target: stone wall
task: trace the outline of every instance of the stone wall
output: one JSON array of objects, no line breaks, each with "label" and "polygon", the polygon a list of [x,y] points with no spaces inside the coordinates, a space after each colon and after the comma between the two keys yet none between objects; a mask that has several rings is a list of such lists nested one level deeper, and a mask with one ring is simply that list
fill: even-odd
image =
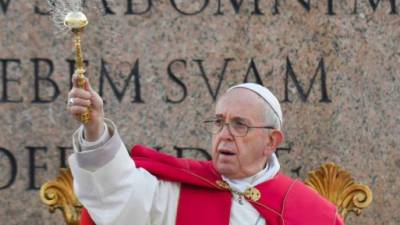
[{"label": "stone wall", "polygon": [[[245,81],[258,82],[271,89],[281,101],[284,114],[284,129],[286,140],[278,151],[283,171],[293,177],[304,178],[309,170],[317,168],[323,162],[332,161],[351,172],[357,180],[370,186],[374,195],[373,203],[360,217],[350,216],[348,225],[400,224],[399,201],[400,180],[396,174],[400,167],[399,143],[400,125],[399,29],[400,23],[399,6],[395,0],[385,1],[366,0],[336,1],[276,0],[272,1],[246,0],[158,0],[100,0],[95,4],[89,0],[86,9],[90,23],[82,37],[84,56],[88,63],[88,76],[94,88],[104,96],[106,116],[115,122],[127,146],[139,143],[155,147],[172,154],[188,157],[207,158],[206,150],[210,144],[210,137],[201,125],[204,118],[212,114],[216,99],[231,85]],[[39,200],[38,189],[43,182],[56,176],[59,167],[66,165],[66,158],[71,152],[71,134],[79,125],[66,112],[66,97],[70,87],[69,78],[74,66],[74,54],[71,34],[55,27],[45,1],[0,0],[0,224],[61,224],[61,214],[51,215]]]}]

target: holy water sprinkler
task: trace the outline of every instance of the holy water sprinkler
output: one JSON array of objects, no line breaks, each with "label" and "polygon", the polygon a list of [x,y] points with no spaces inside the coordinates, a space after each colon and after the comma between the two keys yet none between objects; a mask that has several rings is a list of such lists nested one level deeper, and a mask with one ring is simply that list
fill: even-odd
[{"label": "holy water sprinkler", "polygon": [[[80,35],[83,30],[88,24],[88,20],[84,13],[78,11],[74,11],[68,13],[64,19],[64,25],[72,31],[74,35],[74,43],[76,54],[76,63],[77,67],[76,72],[78,75],[77,84],[78,88],[85,88],[85,78],[84,74],[85,72],[81,46],[81,40]],[[87,111],[79,115],[79,120],[83,123],[88,123],[90,120],[90,107]]]}]

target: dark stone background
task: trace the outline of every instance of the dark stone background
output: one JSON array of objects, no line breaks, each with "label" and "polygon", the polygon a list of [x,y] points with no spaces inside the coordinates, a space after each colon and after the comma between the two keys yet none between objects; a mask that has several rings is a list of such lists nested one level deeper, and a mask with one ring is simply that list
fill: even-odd
[{"label": "dark stone background", "polygon": [[[134,1],[117,0],[98,2],[101,12],[95,12],[91,4],[87,10],[90,24],[82,37],[85,60],[89,60],[88,75],[95,90],[101,90],[106,102],[105,109],[107,117],[115,121],[127,146],[139,143],[160,148],[164,151],[189,157],[205,158],[205,154],[195,149],[207,149],[211,139],[201,126],[202,119],[212,114],[216,98],[231,85],[245,81],[259,82],[271,89],[282,102],[286,140],[279,153],[283,171],[293,177],[304,178],[308,171],[327,161],[335,162],[352,173],[359,182],[369,185],[374,193],[373,203],[360,217],[350,216],[348,224],[372,225],[376,224],[395,225],[400,223],[398,194],[400,181],[397,175],[400,165],[399,143],[400,123],[399,32],[400,18],[396,1],[313,1],[308,5],[307,1],[260,1],[256,11],[254,1],[244,0],[240,8],[227,0],[222,0],[218,10],[218,0],[210,0],[202,11],[203,0],[175,1],[177,8],[185,12],[199,12],[194,15],[185,15],[173,7],[173,2],[164,0],[153,1],[150,10],[140,16],[132,13],[147,9],[148,1]],[[41,15],[47,11],[46,1],[0,0],[0,189],[0,224],[63,224],[61,214],[51,215],[40,201],[37,188],[44,182],[56,176],[59,167],[64,165],[62,148],[67,155],[71,153],[71,134],[80,125],[67,114],[65,106],[73,57],[71,34],[55,28],[49,15]],[[130,11],[128,4],[134,2]]]}]

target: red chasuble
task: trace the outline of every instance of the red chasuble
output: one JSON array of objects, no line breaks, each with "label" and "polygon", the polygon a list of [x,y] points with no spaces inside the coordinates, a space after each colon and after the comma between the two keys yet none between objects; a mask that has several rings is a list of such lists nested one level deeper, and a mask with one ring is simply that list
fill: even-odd
[{"label": "red chasuble", "polygon": [[[214,168],[211,161],[200,161],[189,159],[176,158],[143,146],[137,145],[131,150],[131,156],[134,160],[137,167],[142,167],[160,179],[181,183],[181,188],[176,218],[176,225],[229,225],[231,204],[232,204],[232,194],[226,186],[224,187],[221,176]],[[266,221],[267,225],[343,225],[342,221],[337,215],[335,206],[321,197],[314,191],[307,187],[298,180],[293,180],[279,172],[275,177],[254,187],[259,191],[260,197],[255,200],[249,197],[245,197]],[[95,225],[87,211],[83,209],[81,217],[81,225]]]}]

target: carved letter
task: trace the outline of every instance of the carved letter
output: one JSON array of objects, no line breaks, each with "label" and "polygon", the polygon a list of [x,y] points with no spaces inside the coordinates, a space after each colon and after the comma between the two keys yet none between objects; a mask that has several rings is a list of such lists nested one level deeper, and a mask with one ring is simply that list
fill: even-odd
[{"label": "carved letter", "polygon": [[16,103],[21,102],[23,101],[22,97],[17,100],[13,100],[9,99],[8,92],[8,88],[7,84],[13,82],[20,84],[19,80],[15,79],[8,79],[7,76],[7,71],[8,73],[7,67],[8,63],[16,63],[18,67],[19,66],[20,66],[21,61],[18,59],[0,59],[0,61],[2,64],[2,80],[1,78],[2,84],[2,94],[0,99],[0,103]]},{"label": "carved letter", "polygon": [[328,12],[327,14],[330,15],[335,15],[335,13],[333,9],[334,8],[333,5],[333,0],[328,0],[327,6]]},{"label": "carved letter", "polygon": [[[124,84],[122,91],[119,91],[115,84],[110,77],[108,72],[106,68],[106,63],[102,58],[101,63],[101,70],[100,79],[99,96],[103,96],[104,77],[105,79],[106,77],[114,93],[119,101],[120,103],[121,101],[124,96],[130,81],[132,80],[134,82],[135,88],[135,98],[131,101],[134,103],[143,103],[145,102],[141,99],[140,82],[139,63],[139,59],[137,59],[134,66],[131,71],[130,75],[125,79]],[[131,78],[134,77],[134,79]]]},{"label": "carved letter", "polygon": [[39,190],[40,187],[36,186],[35,177],[36,168],[37,169],[42,169],[47,171],[47,164],[45,163],[40,166],[37,166],[35,162],[36,162],[35,156],[37,151],[44,151],[42,152],[47,153],[47,147],[29,147],[29,146],[25,148],[27,148],[29,152],[29,185],[27,189],[28,190]]},{"label": "carved letter", "polygon": [[[304,0],[297,0],[306,11],[309,12],[311,8],[310,4],[310,0],[307,0],[307,2]],[[274,16],[275,14],[279,14],[280,13],[278,8],[279,6],[279,0],[275,0],[274,8],[273,12]]]},{"label": "carved letter", "polygon": [[152,6],[152,0],[147,0],[148,2],[147,8],[144,10],[140,12],[134,11],[133,8],[133,0],[128,0],[127,5],[128,3],[127,8],[128,9],[127,12],[124,14],[129,15],[141,15],[146,13],[149,12]]},{"label": "carved letter", "polygon": [[0,0],[0,4],[1,8],[5,15],[7,13],[8,7],[11,1],[12,0]]},{"label": "carved letter", "polygon": [[248,82],[248,78],[251,70],[252,70],[254,75],[256,79],[256,82],[261,85],[263,85],[263,83],[261,79],[258,71],[254,62],[254,60],[252,57],[250,64],[250,65],[245,76],[244,83]]},{"label": "carved letter", "polygon": [[[368,0],[370,5],[374,12],[375,12],[380,2],[380,0]],[[388,0],[390,1],[391,9],[390,14],[397,14],[396,1],[397,0]],[[357,12],[357,0],[355,0],[354,4],[354,8],[353,13],[356,14]]]},{"label": "carved letter", "polygon": [[106,16],[108,14],[115,15],[115,12],[114,12],[110,9],[106,0],[102,0],[102,2],[105,12]]},{"label": "carved letter", "polygon": [[[234,9],[235,13],[238,14],[240,10],[240,8],[243,2],[243,0],[230,0],[231,4]],[[263,14],[260,9],[259,4],[259,0],[254,0],[254,11],[251,13],[254,15],[263,15]],[[214,15],[222,15],[224,14],[221,10],[222,5],[221,2],[223,0],[218,0],[217,11]]]},{"label": "carved letter", "polygon": [[[0,190],[5,189],[6,189],[12,185],[15,181],[17,173],[17,165],[15,157],[13,156],[11,152],[6,149],[0,147],[0,153],[2,153],[7,157],[10,164],[11,171],[10,175],[10,179],[8,181],[5,185],[0,186]],[[4,171],[4,168],[1,169]],[[2,158],[1,156],[0,159]]]},{"label": "carved letter", "polygon": [[[34,79],[35,91],[35,97],[32,101],[32,103],[47,103],[52,102],[57,98],[60,93],[60,91],[55,81],[51,79],[50,78],[53,72],[54,68],[53,63],[52,61],[48,59],[34,58],[35,59],[31,59],[31,60],[34,65],[34,73],[35,81]],[[45,81],[53,86],[54,91],[50,99],[51,100],[43,100],[40,96],[40,90],[39,85],[41,81]],[[40,71],[40,64],[43,63],[47,64],[47,71],[46,75],[42,76],[39,75]],[[46,93],[48,92],[46,89]]]},{"label": "carved letter", "polygon": [[219,76],[219,80],[215,92],[212,89],[205,71],[203,66],[202,64],[203,60],[198,59],[192,60],[199,64],[198,65],[201,73],[201,75],[205,81],[206,84],[209,92],[212,97],[213,101],[215,102],[217,98],[222,82],[224,78],[226,69],[229,62],[235,60],[232,58],[227,58],[225,59],[224,60],[224,65],[222,70]]},{"label": "carved letter", "polygon": [[[35,3],[34,8],[34,12],[39,15],[50,15],[50,11],[49,10],[45,11],[41,10]],[[54,8],[55,6],[55,0],[48,0],[47,3],[53,5]],[[46,1],[40,1],[43,3],[44,2],[46,5]]]},{"label": "carved letter", "polygon": [[317,76],[319,71],[320,71],[321,77],[321,92],[322,98],[321,96],[320,102],[331,102],[331,101],[328,96],[326,84],[326,74],[323,57],[321,60],[320,59],[318,66],[314,75],[310,82],[310,85],[307,91],[305,92],[303,88],[297,79],[297,77],[292,67],[292,65],[289,59],[289,57],[287,57],[286,75],[285,80],[285,98],[282,102],[291,102],[289,99],[289,87],[288,89],[289,77],[290,77],[294,83],[302,101],[306,102],[308,98]]},{"label": "carved letter", "polygon": [[67,163],[66,157],[67,153],[66,155],[67,150],[71,150],[74,148],[70,147],[64,147],[58,146],[58,148],[60,151],[60,168],[67,168],[67,164],[66,161]]},{"label": "carved letter", "polygon": [[172,5],[175,9],[176,10],[180,13],[184,15],[195,15],[201,13],[207,6],[209,2],[209,0],[204,0],[204,3],[202,7],[198,11],[192,12],[185,12],[178,8],[176,3],[175,0],[171,0],[171,3]]},{"label": "carved letter", "polygon": [[280,14],[279,9],[279,0],[275,0],[275,5],[274,3],[272,14],[275,15]]},{"label": "carved letter", "polygon": [[310,6],[310,0],[306,0],[308,1],[306,3],[305,0],[297,0],[303,7],[307,12],[309,12],[311,7]]},{"label": "carved letter", "polygon": [[396,4],[396,0],[390,0],[391,8],[390,14],[398,14],[397,11]]},{"label": "carved letter", "polygon": [[174,72],[172,70],[172,66],[177,63],[182,63],[186,69],[186,61],[182,59],[175,59],[177,60],[173,60],[168,66],[168,72],[169,78],[177,84],[179,85],[182,90],[182,97],[176,100],[174,100],[170,99],[167,95],[166,100],[166,102],[169,103],[179,103],[183,102],[187,95],[187,89],[185,85],[179,78],[175,76]]}]

